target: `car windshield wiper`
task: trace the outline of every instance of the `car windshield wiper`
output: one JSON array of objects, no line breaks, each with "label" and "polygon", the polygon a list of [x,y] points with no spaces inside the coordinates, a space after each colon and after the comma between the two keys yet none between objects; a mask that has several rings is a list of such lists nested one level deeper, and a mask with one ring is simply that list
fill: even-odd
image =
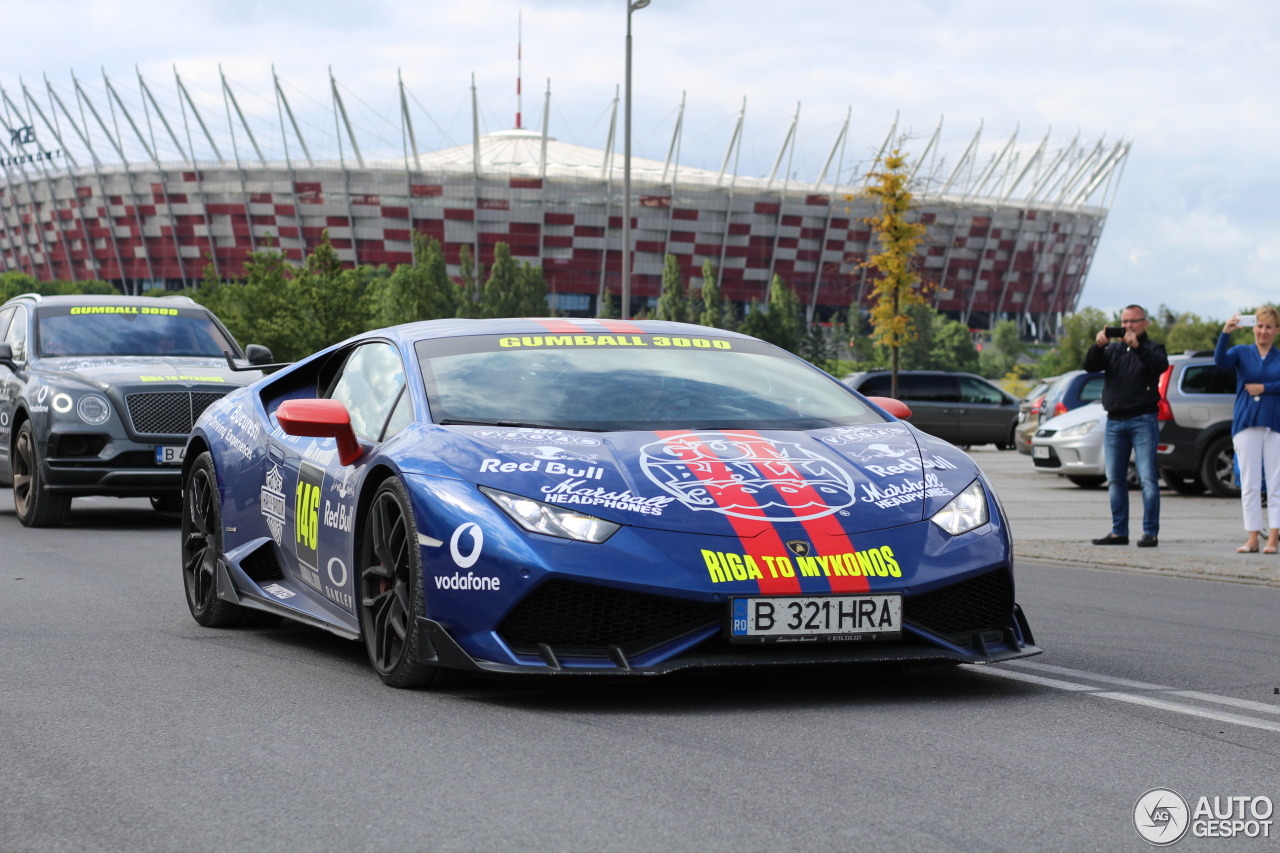
[{"label": "car windshield wiper", "polygon": [[495,426],[514,428],[522,428],[579,431],[607,431],[599,428],[562,426],[502,420],[494,421],[485,421],[445,418],[435,422],[440,425],[462,425]]}]

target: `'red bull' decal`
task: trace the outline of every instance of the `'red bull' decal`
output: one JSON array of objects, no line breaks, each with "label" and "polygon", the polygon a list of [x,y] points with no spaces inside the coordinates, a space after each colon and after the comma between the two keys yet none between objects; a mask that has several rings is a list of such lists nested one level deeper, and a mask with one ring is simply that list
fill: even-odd
[{"label": "'red bull' decal", "polygon": [[676,433],[641,448],[641,466],[648,478],[690,510],[714,512],[735,518],[764,521],[804,521],[830,515],[857,502],[854,485],[846,470],[796,443],[771,440],[751,431],[733,432]]}]

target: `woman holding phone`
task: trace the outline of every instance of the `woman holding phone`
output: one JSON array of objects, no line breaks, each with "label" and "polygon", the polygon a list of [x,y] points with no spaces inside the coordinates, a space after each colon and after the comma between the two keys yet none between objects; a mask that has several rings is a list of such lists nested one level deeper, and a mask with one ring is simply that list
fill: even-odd
[{"label": "woman holding phone", "polygon": [[[1268,503],[1268,541],[1262,553],[1275,554],[1280,543],[1280,354],[1272,347],[1280,321],[1280,312],[1270,306],[1263,306],[1251,317],[1235,314],[1224,326],[1215,350],[1215,364],[1223,368],[1235,368],[1237,376],[1237,395],[1234,407],[1232,428],[1235,456],[1240,472],[1244,525],[1248,537],[1246,543],[1236,550],[1242,554],[1259,551],[1259,533],[1262,528],[1261,489],[1263,472],[1272,496]],[[1255,343],[1230,346],[1230,333],[1250,325],[1252,319]]]}]

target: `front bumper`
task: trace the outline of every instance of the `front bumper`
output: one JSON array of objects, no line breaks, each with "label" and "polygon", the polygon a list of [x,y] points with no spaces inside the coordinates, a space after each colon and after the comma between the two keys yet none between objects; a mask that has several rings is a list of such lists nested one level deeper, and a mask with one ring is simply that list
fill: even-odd
[{"label": "front bumper", "polygon": [[465,651],[442,624],[421,616],[417,620],[419,661],[464,671],[512,674],[557,675],[660,675],[683,670],[702,670],[744,667],[813,666],[817,665],[930,662],[987,663],[1004,661],[1041,654],[1021,609],[1016,604],[1008,625],[999,631],[976,632],[963,646],[906,623],[901,641],[856,643],[812,643],[800,645],[731,645],[715,635],[691,648],[689,652],[650,665],[634,665],[621,653],[605,659],[558,657],[551,648],[538,664],[513,665],[477,659]]},{"label": "front bumper", "polygon": [[[1033,438],[1031,449],[1033,464],[1039,473],[1090,476],[1106,476],[1104,450],[1101,439],[1103,431],[1098,427],[1089,433],[1064,439],[1053,437],[1044,438],[1040,437]],[[1039,452],[1038,448],[1046,449]]]},{"label": "front bumper", "polygon": [[[181,492],[182,472],[180,465],[164,466],[155,464],[155,444],[112,439],[99,454],[92,456],[67,456],[47,455],[41,459],[41,475],[45,486],[50,492],[74,496],[148,496]],[[180,447],[182,441],[164,443]]]}]

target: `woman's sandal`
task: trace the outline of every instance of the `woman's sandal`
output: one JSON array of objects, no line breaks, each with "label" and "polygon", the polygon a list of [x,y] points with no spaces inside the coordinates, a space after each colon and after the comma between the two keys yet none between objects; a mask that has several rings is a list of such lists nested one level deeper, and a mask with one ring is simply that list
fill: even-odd
[{"label": "woman's sandal", "polygon": [[[1259,550],[1257,546],[1250,548],[1247,546],[1241,546],[1236,549],[1236,553],[1258,553]],[[1265,551],[1263,553],[1277,553],[1273,548]]]},{"label": "woman's sandal", "polygon": [[1279,550],[1275,547],[1267,546],[1262,549],[1262,553],[1267,554],[1276,554]]}]

